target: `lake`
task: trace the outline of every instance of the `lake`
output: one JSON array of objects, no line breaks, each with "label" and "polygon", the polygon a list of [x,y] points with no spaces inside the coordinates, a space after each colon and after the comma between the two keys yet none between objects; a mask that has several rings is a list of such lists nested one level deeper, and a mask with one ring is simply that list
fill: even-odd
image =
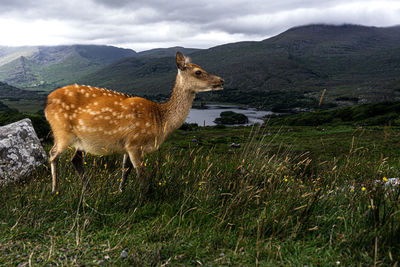
[{"label": "lake", "polygon": [[249,120],[249,123],[245,125],[250,125],[256,123],[263,123],[262,117],[268,115],[273,114],[273,112],[267,111],[258,110],[251,108],[242,108],[238,106],[230,105],[205,105],[209,108],[205,109],[200,109],[192,108],[185,122],[190,123],[197,123],[200,127],[205,123],[206,126],[210,126],[217,125],[213,121],[218,117],[220,117],[220,113],[224,111],[232,111],[237,113],[241,113],[247,116]]}]

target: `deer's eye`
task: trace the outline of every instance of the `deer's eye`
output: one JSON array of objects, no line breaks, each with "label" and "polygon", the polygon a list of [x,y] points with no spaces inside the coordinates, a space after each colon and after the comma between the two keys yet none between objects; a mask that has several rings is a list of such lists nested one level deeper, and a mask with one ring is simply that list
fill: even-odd
[{"label": "deer's eye", "polygon": [[194,73],[197,75],[201,75],[203,73],[199,70]]}]

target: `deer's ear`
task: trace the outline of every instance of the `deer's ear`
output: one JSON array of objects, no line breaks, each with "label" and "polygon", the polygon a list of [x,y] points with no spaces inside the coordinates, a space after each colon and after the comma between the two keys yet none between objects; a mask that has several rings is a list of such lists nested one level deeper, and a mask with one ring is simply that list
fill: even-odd
[{"label": "deer's ear", "polygon": [[183,70],[185,69],[186,65],[185,59],[184,55],[180,52],[177,52],[176,55],[176,62],[178,69]]}]

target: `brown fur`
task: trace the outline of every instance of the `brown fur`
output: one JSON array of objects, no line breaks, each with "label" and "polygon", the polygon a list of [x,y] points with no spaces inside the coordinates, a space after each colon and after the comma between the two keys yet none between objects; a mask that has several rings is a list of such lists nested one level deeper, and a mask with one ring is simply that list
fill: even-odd
[{"label": "brown fur", "polygon": [[164,103],[157,103],[138,97],[132,97],[107,89],[75,84],[60,88],[49,94],[45,111],[46,117],[50,124],[54,137],[54,145],[50,152],[50,158],[53,181],[52,189],[55,193],[57,180],[56,169],[58,159],[68,146],[74,146],[77,151],[71,161],[83,180],[82,151],[100,155],[119,153],[124,154],[124,165],[122,181],[120,185],[120,191],[122,189],[130,170],[134,166],[140,179],[143,179],[143,155],[159,148],[169,134],[182,125],[190,110],[195,93],[212,90],[221,90],[223,86],[223,80],[216,76],[209,74],[195,64],[189,63],[187,58],[178,52],[176,59],[178,70],[175,85],[170,100]]}]

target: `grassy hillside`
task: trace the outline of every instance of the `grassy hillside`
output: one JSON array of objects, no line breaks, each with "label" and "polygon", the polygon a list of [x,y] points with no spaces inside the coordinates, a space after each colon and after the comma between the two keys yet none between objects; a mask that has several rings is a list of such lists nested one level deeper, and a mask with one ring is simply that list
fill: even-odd
[{"label": "grassy hillside", "polygon": [[42,96],[37,92],[29,91],[20,89],[10,85],[6,83],[0,82],[0,99],[35,99],[44,97]]},{"label": "grassy hillside", "polygon": [[308,126],[331,125],[355,125],[360,126],[381,125],[381,126],[385,125],[400,126],[400,102],[382,102],[384,103],[367,104],[356,106],[322,111],[302,113],[294,115],[284,115],[273,117],[268,121],[269,124],[274,125],[297,125]]},{"label": "grassy hillside", "polygon": [[0,102],[0,112],[7,111],[11,110],[10,109],[9,107],[2,102]]},{"label": "grassy hillside", "polygon": [[202,49],[178,47],[179,46],[176,47],[164,48],[160,48],[152,49],[140,52],[137,55],[140,57],[153,58],[172,57],[175,57],[176,53],[179,51],[184,54],[189,55],[194,52],[199,51]]},{"label": "grassy hillside", "polygon": [[[376,120],[371,116],[398,113],[399,104],[382,103],[308,114],[315,119],[334,115],[343,122],[334,125],[325,125],[323,131],[320,127],[292,125],[302,114],[287,116],[280,124],[272,119],[263,127],[186,127],[189,131],[177,130],[158,151],[146,157],[145,165],[150,190],[144,198],[139,198],[138,183],[132,173],[124,193],[117,193],[121,172],[122,156],[85,157],[86,176],[91,184],[91,191],[81,191],[81,184],[69,161],[72,154],[71,149],[61,158],[59,166],[59,193],[51,194],[51,169],[46,165],[39,169],[23,182],[0,187],[0,265],[93,265],[144,266],[206,265],[259,266],[344,266],[397,265],[400,260],[400,202],[399,186],[384,185],[392,177],[398,177],[400,150],[400,127],[382,126],[388,122]],[[48,135],[49,130],[41,114],[32,114],[31,118],[40,138]],[[21,113],[0,113],[0,125],[20,119]],[[368,119],[369,126],[357,127]],[[317,123],[333,123],[328,118]],[[48,152],[52,143],[46,142],[45,147]]]},{"label": "grassy hillside", "polygon": [[0,62],[4,61],[0,66],[0,80],[21,88],[39,90],[50,90],[66,84],[74,82],[80,77],[100,69],[106,65],[123,58],[137,55],[134,51],[129,49],[125,49],[108,46],[80,45],[75,45],[71,46],[34,47],[29,47],[10,50],[3,49],[3,54],[0,54]]},{"label": "grassy hillside", "polygon": [[23,112],[36,112],[44,109],[47,94],[43,92],[23,90],[2,82],[0,82],[0,100],[11,109],[16,110]]},{"label": "grassy hillside", "polygon": [[[400,237],[399,192],[378,182],[398,175],[400,149],[398,139],[399,129],[393,127],[389,133],[372,127],[355,133],[356,127],[332,127],[323,132],[313,127],[270,127],[257,130],[247,127],[225,129],[203,128],[193,132],[178,131],[164,144],[159,152],[147,157],[146,166],[151,190],[146,198],[139,200],[137,182],[132,174],[124,193],[117,193],[120,171],[121,157],[85,157],[85,166],[92,188],[90,192],[82,192],[80,182],[70,165],[70,152],[61,159],[59,167],[60,183],[59,194],[51,195],[49,167],[42,168],[24,183],[10,185],[0,188],[0,264],[20,265],[96,265],[100,264],[124,266],[196,265],[269,266],[313,266],[396,265],[400,260],[400,249],[398,241]],[[240,143],[242,148],[230,148],[230,142]]]},{"label": "grassy hillside", "polygon": [[[291,29],[275,37],[259,42],[244,42],[228,44],[193,52],[191,56],[193,60],[210,72],[224,77],[227,89],[218,95],[205,95],[205,99],[220,101],[219,95],[228,102],[236,102],[236,94],[231,94],[234,90],[248,94],[255,92],[268,95],[272,91],[278,91],[287,94],[286,101],[291,101],[298,93],[309,103],[318,98],[323,89],[327,88],[326,101],[335,105],[349,105],[358,102],[375,102],[398,99],[400,92],[400,27],[381,28],[346,25],[340,26],[312,25]],[[173,85],[174,78],[176,74],[174,59],[169,57],[146,61],[137,65],[137,59],[127,59],[109,66],[102,70],[87,76],[81,80],[135,94],[168,94]],[[264,108],[270,107],[271,96],[261,97],[259,102],[265,102]],[[309,107],[313,105],[295,103],[289,107]],[[350,98],[354,101],[345,101]]]}]

